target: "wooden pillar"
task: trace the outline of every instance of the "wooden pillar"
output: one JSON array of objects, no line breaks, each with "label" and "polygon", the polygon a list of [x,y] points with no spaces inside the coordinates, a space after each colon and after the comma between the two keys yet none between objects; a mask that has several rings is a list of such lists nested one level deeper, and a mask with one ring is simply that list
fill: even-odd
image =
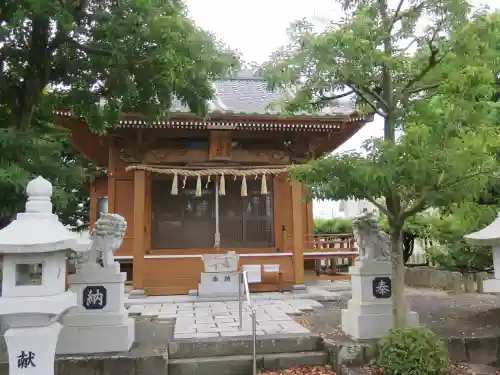
[{"label": "wooden pillar", "polygon": [[303,209],[302,200],[303,199],[302,192],[302,185],[296,181],[292,181],[291,184],[293,230],[293,255],[294,281],[294,285],[299,287],[304,285],[304,228],[303,223],[305,210]]},{"label": "wooden pillar", "polygon": [[146,201],[146,172],[138,170],[134,172],[134,230],[133,237],[134,235],[133,246],[134,244],[133,253],[133,280],[132,284],[134,289],[139,290],[143,289],[144,266],[145,262],[144,258],[145,252],[145,239],[146,209],[145,205]]}]

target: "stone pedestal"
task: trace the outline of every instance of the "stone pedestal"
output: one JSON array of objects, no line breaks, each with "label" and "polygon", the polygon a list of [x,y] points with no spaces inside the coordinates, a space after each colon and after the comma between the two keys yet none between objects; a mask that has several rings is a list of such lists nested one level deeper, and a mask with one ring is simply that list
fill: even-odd
[{"label": "stone pedestal", "polygon": [[[372,260],[368,261],[360,261],[354,266],[350,267],[350,271],[352,288],[352,297],[348,304],[348,308],[343,310],[341,315],[342,321],[342,330],[356,339],[376,339],[385,336],[392,325],[392,282],[391,278],[392,268],[390,261],[381,261]],[[407,316],[407,320],[408,326],[418,326],[418,316],[416,312],[408,311]]]},{"label": "stone pedestal", "polygon": [[73,275],[69,276],[70,290],[77,294],[78,304],[65,315],[62,322],[64,327],[61,332],[57,347],[57,354],[84,354],[110,352],[121,352],[130,350],[135,338],[135,321],[129,317],[124,305],[124,285],[126,278],[126,274],[120,272],[119,266],[117,263],[105,268],[97,264],[85,264]]},{"label": "stone pedestal", "polygon": [[483,292],[486,293],[500,293],[500,280],[495,278],[496,279],[484,280],[483,283]]},{"label": "stone pedestal", "polygon": [[62,325],[56,321],[51,324],[43,327],[15,328],[8,329],[4,335],[9,354],[9,375],[54,375],[54,361],[56,344]]},{"label": "stone pedestal", "polygon": [[[239,279],[239,273],[232,271],[221,271],[219,272],[205,272],[201,273],[198,291],[198,296],[203,297],[238,297],[239,293],[239,289],[242,285]],[[243,294],[243,287],[242,290],[242,296]]]}]

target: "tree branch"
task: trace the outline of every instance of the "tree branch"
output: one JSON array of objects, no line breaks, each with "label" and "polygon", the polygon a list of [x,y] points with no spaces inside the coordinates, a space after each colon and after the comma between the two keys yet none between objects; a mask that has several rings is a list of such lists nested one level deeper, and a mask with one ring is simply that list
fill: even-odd
[{"label": "tree branch", "polygon": [[363,91],[363,93],[371,96],[376,100],[383,106],[385,111],[389,111],[388,104],[380,94],[376,91],[372,89],[365,85],[362,85],[353,81],[352,79],[346,79],[347,86],[354,90],[357,90],[359,95],[361,95],[359,90]]},{"label": "tree branch", "polygon": [[76,47],[79,50],[87,54],[92,55],[108,56],[108,57],[112,56],[112,52],[107,50],[104,50],[88,46],[80,43],[72,38],[68,37],[69,38],[66,38],[65,42],[72,46]]},{"label": "tree branch", "polygon": [[346,97],[354,93],[355,91],[353,90],[352,90],[345,92],[345,93],[332,96],[321,96],[317,102],[331,101],[336,100],[341,98]]},{"label": "tree branch", "polygon": [[379,109],[376,105],[376,104],[372,102],[369,98],[367,98],[365,94],[361,92],[356,88],[351,86],[349,86],[355,93],[358,96],[365,102],[374,110],[376,114],[381,115],[379,116],[384,117],[387,115]]},{"label": "tree branch", "polygon": [[471,173],[465,175],[450,182],[446,184],[437,184],[434,188],[430,190],[424,195],[417,199],[413,206],[403,213],[402,216],[403,221],[419,212],[423,210],[427,204],[428,196],[430,193],[435,192],[439,190],[450,188],[461,183],[462,182],[474,177],[481,175],[493,173],[496,169],[492,170],[492,169],[478,171]]},{"label": "tree branch", "polygon": [[437,59],[437,56],[439,52],[439,49],[435,48],[432,44],[429,45],[431,53],[429,57],[428,62],[424,69],[421,70],[421,72],[411,79],[409,81],[402,91],[406,92],[414,85],[422,80],[442,59],[443,58]]},{"label": "tree branch", "polygon": [[415,84],[419,82],[436,66],[440,63],[451,49],[446,50],[438,59],[437,57],[440,51],[439,48],[435,47],[433,44],[441,28],[441,22],[436,27],[431,37],[427,42],[430,52],[430,54],[427,65],[419,74],[410,80],[402,91],[404,92],[408,90]]},{"label": "tree branch", "polygon": [[433,89],[437,88],[442,84],[438,83],[434,83],[436,84],[431,84],[422,86],[420,87],[409,89],[406,92],[409,94],[414,94],[419,92]]},{"label": "tree branch", "polygon": [[416,12],[414,11],[420,12],[426,4],[426,2],[424,1],[410,8],[403,12],[401,12],[401,9],[404,2],[404,0],[399,3],[393,18],[390,25],[389,32],[394,27],[395,23],[411,13],[412,12]]},{"label": "tree branch", "polygon": [[395,50],[405,53],[403,52],[405,52],[414,44],[420,40],[420,38],[419,37],[415,37],[410,41],[406,47],[398,49]]},{"label": "tree branch", "polygon": [[392,30],[399,18],[399,15],[400,13],[405,0],[400,0],[396,9],[393,17],[390,24],[388,31],[388,33],[391,33]]},{"label": "tree branch", "polygon": [[389,218],[393,218],[393,215],[387,210],[388,209],[376,201],[376,199],[371,198],[373,197],[365,197],[365,199],[371,203],[381,211],[379,212],[381,212]]}]

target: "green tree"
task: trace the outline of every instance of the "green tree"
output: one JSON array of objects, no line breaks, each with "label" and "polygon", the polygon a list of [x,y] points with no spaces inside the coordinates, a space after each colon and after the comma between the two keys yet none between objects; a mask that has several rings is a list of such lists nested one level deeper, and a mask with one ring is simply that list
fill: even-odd
[{"label": "green tree", "polygon": [[[365,142],[364,153],[352,152],[321,158],[294,169],[291,176],[308,184],[312,197],[320,199],[345,199],[349,197],[370,200],[387,217],[390,231],[393,270],[393,326],[400,327],[407,325],[404,298],[404,268],[401,242],[404,225],[407,219],[429,207],[437,207],[479,195],[497,168],[497,163],[492,154],[497,142],[492,112],[496,110],[491,98],[495,85],[494,78],[498,68],[499,14],[476,14],[469,23],[470,5],[464,0],[418,2],[401,0],[393,10],[385,0],[351,0],[342,2],[346,15],[338,22],[333,22],[324,31],[314,32],[312,26],[305,21],[298,22],[290,31],[290,44],[279,50],[263,68],[272,87],[284,89],[290,94],[285,98],[285,110],[295,112],[299,110],[316,111],[334,100],[353,94],[359,110],[369,110],[382,117],[384,124],[384,139]],[[398,129],[405,130],[400,138],[395,136]],[[347,88],[342,94],[335,94]]]},{"label": "green tree", "polygon": [[488,271],[492,270],[493,262],[491,247],[476,246],[470,246],[464,241],[463,236],[481,229],[490,224],[495,218],[497,214],[498,205],[481,205],[471,201],[468,201],[455,204],[433,215],[425,217],[426,227],[429,237],[433,239],[433,245],[428,249],[428,253],[433,262],[440,268],[448,270],[461,272],[462,274]]},{"label": "green tree", "polygon": [[53,202],[62,222],[76,229],[83,229],[88,223],[90,178],[97,172],[71,145],[67,138],[67,132],[57,129],[50,125],[42,126],[39,122],[26,131],[15,130],[11,128],[0,128],[0,229],[8,225],[17,213],[22,211],[26,200],[25,189],[27,182],[36,175],[41,175],[48,179],[54,185],[54,193]]},{"label": "green tree", "polygon": [[167,115],[174,96],[188,105],[195,114],[205,115],[207,100],[213,95],[211,80],[231,72],[238,64],[238,56],[206,32],[197,27],[188,16],[183,0],[161,1],[140,0],[104,1],[34,0],[8,0],[0,2],[0,143],[4,145],[0,149],[0,228],[23,206],[25,185],[34,174],[41,173],[55,183],[60,209],[64,201],[69,210],[72,192],[84,192],[85,186],[78,188],[74,184],[85,183],[87,166],[77,155],[64,155],[70,150],[59,130],[50,125],[54,109],[71,108],[75,117],[84,118],[95,132],[103,132],[116,122],[122,111],[140,113],[151,119]]},{"label": "green tree", "polygon": [[[425,239],[429,237],[427,229],[428,222],[427,224],[426,216],[420,214],[408,218],[405,222],[403,226],[401,237],[402,246],[403,250],[403,261],[405,265],[413,254],[414,250],[415,240],[420,239]],[[386,216],[382,214],[380,219],[380,223],[381,229],[387,233],[389,233],[390,229],[388,221]]]}]

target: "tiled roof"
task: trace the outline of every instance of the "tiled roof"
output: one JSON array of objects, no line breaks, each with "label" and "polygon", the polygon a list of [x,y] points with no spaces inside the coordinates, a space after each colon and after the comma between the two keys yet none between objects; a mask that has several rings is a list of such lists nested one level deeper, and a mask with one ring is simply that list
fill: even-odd
[{"label": "tiled roof", "polygon": [[[237,76],[223,80],[214,83],[215,92],[214,97],[209,103],[209,114],[208,119],[198,119],[189,115],[190,110],[178,100],[174,100],[171,112],[186,115],[149,122],[139,115],[125,114],[116,126],[120,128],[155,128],[224,130],[276,131],[340,132],[344,127],[340,124],[352,123],[363,124],[373,120],[373,116],[363,116],[355,113],[350,97],[344,98],[320,113],[315,115],[300,113],[296,114],[297,118],[290,118],[286,121],[280,117],[278,108],[273,108],[273,104],[280,100],[280,93],[268,91],[266,82],[251,71],[242,71]],[[73,116],[71,110],[55,111],[56,115],[67,117]],[[254,119],[248,119],[244,115],[250,116],[254,115]]]},{"label": "tiled roof", "polygon": [[[235,77],[231,77],[214,83],[215,92],[214,97],[209,103],[209,112],[212,113],[257,115],[274,114],[278,114],[280,110],[273,105],[279,100],[281,96],[279,92],[268,90],[265,80],[255,75],[255,73],[249,70],[245,70],[238,73]],[[347,115],[353,113],[354,109],[350,98],[346,98],[342,101],[340,100],[333,106],[318,114],[321,116],[336,115]],[[173,112],[178,112],[189,113],[189,108],[183,105],[179,100],[175,100],[172,107]]]}]

